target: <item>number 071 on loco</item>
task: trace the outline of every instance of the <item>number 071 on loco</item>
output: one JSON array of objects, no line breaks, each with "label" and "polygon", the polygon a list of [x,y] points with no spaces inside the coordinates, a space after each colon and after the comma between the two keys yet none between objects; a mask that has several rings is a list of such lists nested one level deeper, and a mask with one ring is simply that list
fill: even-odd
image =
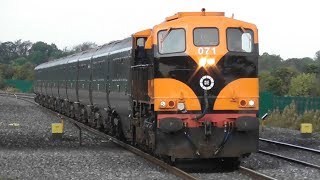
[{"label": "number 071 on loco", "polygon": [[259,106],[259,96],[257,72],[258,48],[258,30],[254,24],[226,17],[223,12],[206,12],[203,8],[202,12],[180,12],[167,18],[161,23],[152,28],[135,33],[131,37],[118,41],[114,41],[94,49],[72,55],[42,64],[35,68],[36,74],[34,90],[37,95],[35,100],[41,104],[103,131],[134,145],[159,157],[168,158],[173,161],[177,159],[201,159],[230,158],[236,160],[257,151],[259,132],[259,121],[257,117]]}]

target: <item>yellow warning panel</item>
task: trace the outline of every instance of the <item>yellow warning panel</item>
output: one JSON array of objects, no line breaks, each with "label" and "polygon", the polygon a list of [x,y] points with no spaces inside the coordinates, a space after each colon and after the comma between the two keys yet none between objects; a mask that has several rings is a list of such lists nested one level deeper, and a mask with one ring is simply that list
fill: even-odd
[{"label": "yellow warning panel", "polygon": [[311,134],[313,130],[312,124],[310,123],[302,123],[301,125],[300,132],[303,133],[310,133]]},{"label": "yellow warning panel", "polygon": [[62,134],[63,132],[63,123],[52,123],[52,134]]}]

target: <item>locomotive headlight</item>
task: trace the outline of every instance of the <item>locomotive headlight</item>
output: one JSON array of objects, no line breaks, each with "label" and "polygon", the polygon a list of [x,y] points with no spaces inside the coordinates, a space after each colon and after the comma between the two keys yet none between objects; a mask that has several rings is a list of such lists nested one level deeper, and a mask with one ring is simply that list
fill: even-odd
[{"label": "locomotive headlight", "polygon": [[250,105],[248,106],[254,106],[255,104],[256,103],[252,100],[249,100],[248,104]]},{"label": "locomotive headlight", "polygon": [[183,102],[179,102],[177,105],[178,110],[182,111],[183,110],[185,109],[185,104]]},{"label": "locomotive headlight", "polygon": [[201,58],[200,58],[199,62],[199,66],[204,67],[206,65],[207,61],[208,60],[204,57],[203,57]]},{"label": "locomotive headlight", "polygon": [[166,106],[166,102],[165,101],[161,101],[160,103],[160,107],[163,108]]},{"label": "locomotive headlight", "polygon": [[207,59],[207,64],[210,65],[214,65],[215,63],[215,59],[214,58],[211,58]]}]

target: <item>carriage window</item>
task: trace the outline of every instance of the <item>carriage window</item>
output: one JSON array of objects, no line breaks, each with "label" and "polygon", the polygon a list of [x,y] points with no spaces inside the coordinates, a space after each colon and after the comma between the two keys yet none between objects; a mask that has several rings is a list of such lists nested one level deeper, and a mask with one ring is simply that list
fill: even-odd
[{"label": "carriage window", "polygon": [[161,54],[174,53],[184,52],[186,48],[186,44],[185,31],[184,29],[167,29],[169,30],[165,30],[159,31],[158,36],[159,51]]},{"label": "carriage window", "polygon": [[193,32],[193,37],[194,35],[193,41],[195,46],[215,46],[219,44],[219,38],[218,29],[216,28],[195,28]]},{"label": "carriage window", "polygon": [[229,51],[240,52],[252,52],[253,48],[253,31],[248,29],[245,29],[245,33],[241,28],[228,28],[227,31],[227,43],[228,49]]}]

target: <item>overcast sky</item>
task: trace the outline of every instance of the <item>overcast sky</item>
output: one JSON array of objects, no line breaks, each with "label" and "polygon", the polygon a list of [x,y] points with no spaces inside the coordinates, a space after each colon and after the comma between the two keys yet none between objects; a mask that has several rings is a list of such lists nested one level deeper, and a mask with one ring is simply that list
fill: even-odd
[{"label": "overcast sky", "polygon": [[151,28],[155,25],[164,21],[165,17],[184,11],[199,11],[204,7],[208,11],[224,11],[229,18],[234,13],[234,18],[256,24],[259,30],[260,54],[264,52],[281,55],[281,57],[285,59],[293,57],[314,57],[316,51],[320,50],[320,12],[317,0],[235,0],[121,0],[18,0],[0,0],[0,41],[30,40],[31,42],[42,41],[56,44],[61,50],[65,47],[70,47],[85,42],[94,42],[100,45],[110,41],[124,38],[129,36],[133,33],[144,29]]}]

